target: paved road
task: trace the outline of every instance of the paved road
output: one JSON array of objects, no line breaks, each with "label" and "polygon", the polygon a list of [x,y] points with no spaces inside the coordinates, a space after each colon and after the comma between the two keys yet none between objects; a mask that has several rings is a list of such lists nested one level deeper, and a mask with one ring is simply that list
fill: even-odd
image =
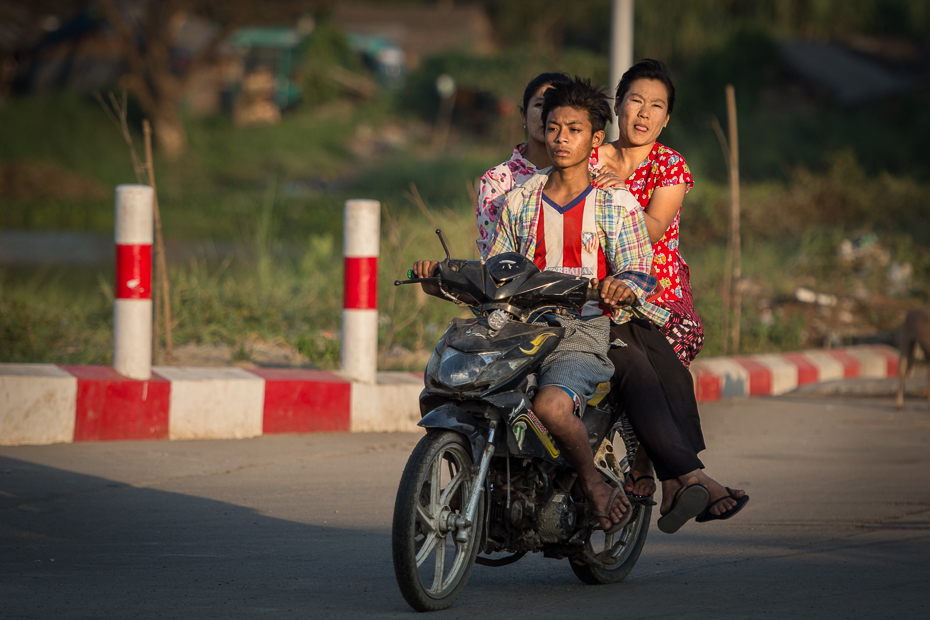
[{"label": "paved road", "polygon": [[[0,618],[132,617],[247,618],[411,617],[397,590],[390,559],[389,530],[395,487],[417,434],[332,434],[201,442],[134,442],[0,448]],[[904,412],[893,411],[890,400],[819,399],[807,396],[725,402],[704,407],[708,473],[749,491],[753,499],[743,513],[729,522],[687,526],[671,537],[653,530],[637,567],[623,585],[592,587],[577,582],[566,562],[531,556],[505,568],[477,567],[461,599],[443,618],[499,617],[504,618],[927,618],[930,614],[930,413],[925,400],[910,400]]]}]

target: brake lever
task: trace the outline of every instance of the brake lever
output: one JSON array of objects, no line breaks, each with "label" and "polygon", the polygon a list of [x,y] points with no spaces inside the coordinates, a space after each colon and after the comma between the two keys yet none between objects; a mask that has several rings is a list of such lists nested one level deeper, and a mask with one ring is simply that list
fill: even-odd
[{"label": "brake lever", "polygon": [[415,278],[404,280],[394,280],[394,286],[398,286],[406,284],[420,283],[427,282],[434,282],[439,283],[440,279],[437,275],[432,277],[424,278]]}]

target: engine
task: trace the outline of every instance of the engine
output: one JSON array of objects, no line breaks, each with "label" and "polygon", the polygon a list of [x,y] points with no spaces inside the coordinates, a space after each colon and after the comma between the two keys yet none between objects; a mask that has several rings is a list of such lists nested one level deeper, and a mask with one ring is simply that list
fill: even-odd
[{"label": "engine", "polygon": [[506,471],[494,471],[491,475],[491,501],[486,552],[503,551],[521,552],[539,551],[542,545],[567,542],[576,531],[578,516],[575,503],[568,491],[552,489],[547,475],[526,458],[522,466],[514,468],[510,476],[510,487],[508,492]]}]

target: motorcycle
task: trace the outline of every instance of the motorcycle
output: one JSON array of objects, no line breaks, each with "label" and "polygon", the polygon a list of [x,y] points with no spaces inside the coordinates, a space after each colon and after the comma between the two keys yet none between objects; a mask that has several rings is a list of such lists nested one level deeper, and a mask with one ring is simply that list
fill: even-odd
[{"label": "motorcycle", "polygon": [[[432,354],[424,374],[425,387],[420,397],[421,425],[427,432],[410,455],[399,485],[393,517],[392,551],[395,574],[402,596],[417,611],[434,611],[449,608],[464,589],[475,564],[500,567],[517,561],[529,552],[542,552],[546,558],[569,559],[574,574],[586,584],[619,583],[629,574],[639,557],[647,535],[654,501],[630,496],[632,517],[624,528],[610,536],[604,533],[549,432],[534,414],[531,405],[536,389],[536,375],[543,360],[554,350],[564,335],[564,328],[546,321],[546,315],[568,313],[600,298],[588,279],[539,269],[532,261],[517,253],[504,253],[483,261],[451,259],[440,230],[436,231],[447,257],[439,263],[437,276],[395,281],[395,285],[435,282],[446,299],[471,308],[476,318],[454,318]],[[607,483],[623,486],[639,442],[607,384],[601,384],[583,416],[597,468]]]}]

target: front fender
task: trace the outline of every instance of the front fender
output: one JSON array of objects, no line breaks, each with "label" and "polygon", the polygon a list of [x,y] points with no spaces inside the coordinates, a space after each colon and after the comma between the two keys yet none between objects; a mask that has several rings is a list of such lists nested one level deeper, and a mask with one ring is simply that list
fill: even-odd
[{"label": "front fender", "polygon": [[477,464],[481,457],[487,438],[484,430],[477,423],[472,415],[455,404],[447,403],[432,410],[421,419],[417,425],[426,428],[438,428],[445,429],[460,433],[467,438],[471,446],[473,461]]}]

